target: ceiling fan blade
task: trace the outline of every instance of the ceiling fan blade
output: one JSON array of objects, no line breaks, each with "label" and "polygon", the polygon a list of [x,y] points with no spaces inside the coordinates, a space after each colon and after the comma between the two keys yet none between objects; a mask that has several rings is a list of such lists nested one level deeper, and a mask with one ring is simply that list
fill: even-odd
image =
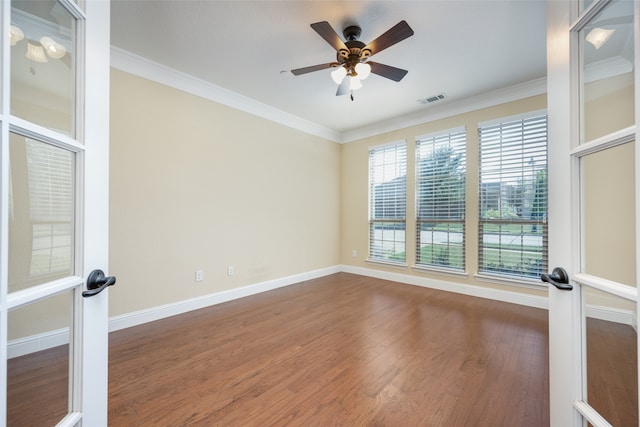
[{"label": "ceiling fan blade", "polygon": [[312,66],[302,68],[291,70],[291,73],[296,76],[316,71],[324,69],[330,68],[336,64],[334,63],[327,63],[323,64],[320,64]]},{"label": "ceiling fan blade", "polygon": [[414,32],[404,19],[383,34],[368,44],[364,49],[370,50],[372,55],[376,54],[385,49],[413,35]]},{"label": "ceiling fan blade", "polygon": [[318,22],[310,24],[311,28],[315,30],[319,35],[337,51],[344,50],[348,50],[346,46],[340,37],[331,26],[327,21]]},{"label": "ceiling fan blade", "polygon": [[379,63],[369,61],[367,62],[371,67],[371,72],[386,78],[399,82],[409,71],[402,69]]},{"label": "ceiling fan blade", "polygon": [[349,76],[345,76],[342,81],[337,90],[336,95],[337,96],[347,95],[350,91],[350,80]]}]

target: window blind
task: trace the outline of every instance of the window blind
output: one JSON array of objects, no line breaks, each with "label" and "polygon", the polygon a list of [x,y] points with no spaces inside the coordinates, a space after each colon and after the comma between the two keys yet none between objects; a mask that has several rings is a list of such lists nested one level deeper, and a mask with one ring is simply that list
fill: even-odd
[{"label": "window blind", "polygon": [[545,113],[480,126],[479,131],[480,167],[479,172],[480,197],[479,216],[479,271],[492,273],[536,278],[547,269],[547,118]]},{"label": "window blind", "polygon": [[416,226],[416,265],[450,268],[463,271],[465,267],[465,223],[466,139],[466,132],[464,127],[429,136],[419,137],[416,142]]},{"label": "window blind", "polygon": [[30,139],[26,139],[26,149],[28,165],[29,202],[32,228],[32,254],[30,272],[31,277],[58,273],[70,274],[72,266],[74,207],[74,171],[75,167],[74,156],[71,152]]},{"label": "window blind", "polygon": [[406,213],[406,170],[407,164],[406,141],[370,148],[369,153],[369,259],[392,262],[404,262],[406,258],[405,235]]}]

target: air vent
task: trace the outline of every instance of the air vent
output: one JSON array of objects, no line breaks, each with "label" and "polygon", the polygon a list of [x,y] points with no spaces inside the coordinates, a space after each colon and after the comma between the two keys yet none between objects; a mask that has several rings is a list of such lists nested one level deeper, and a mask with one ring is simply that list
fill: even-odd
[{"label": "air vent", "polygon": [[417,100],[418,103],[423,104],[428,104],[443,100],[445,99],[445,94],[439,94],[437,95],[420,99]]}]

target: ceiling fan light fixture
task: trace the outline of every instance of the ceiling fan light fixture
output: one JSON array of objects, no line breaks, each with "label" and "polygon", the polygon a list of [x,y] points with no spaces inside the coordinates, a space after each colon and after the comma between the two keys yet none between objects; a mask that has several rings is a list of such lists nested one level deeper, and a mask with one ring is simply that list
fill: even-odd
[{"label": "ceiling fan light fixture", "polygon": [[613,34],[615,31],[615,29],[605,29],[597,27],[591,30],[587,35],[585,39],[590,43],[597,49],[603,46]]},{"label": "ceiling fan light fixture", "polygon": [[370,76],[371,71],[371,67],[369,64],[365,63],[357,63],[355,67],[355,71],[360,80],[363,80]]},{"label": "ceiling fan light fixture", "polygon": [[59,59],[65,56],[66,52],[66,48],[62,44],[58,43],[50,37],[45,36],[40,39],[40,41],[48,56],[54,59]]},{"label": "ceiling fan light fixture", "polygon": [[18,27],[14,25],[10,25],[10,40],[11,46],[15,46],[18,42],[24,39],[24,32]]},{"label": "ceiling fan light fixture", "polygon": [[334,81],[336,84],[340,84],[343,80],[347,73],[347,71],[343,66],[339,66],[335,70],[331,72],[331,76]]},{"label": "ceiling fan light fixture", "polygon": [[39,42],[29,41],[27,44],[27,51],[25,57],[35,62],[43,63],[48,62],[47,58],[46,58],[43,46]]},{"label": "ceiling fan light fixture", "polygon": [[351,91],[359,89],[363,86],[361,81],[357,76],[354,76],[350,77],[350,89]]}]

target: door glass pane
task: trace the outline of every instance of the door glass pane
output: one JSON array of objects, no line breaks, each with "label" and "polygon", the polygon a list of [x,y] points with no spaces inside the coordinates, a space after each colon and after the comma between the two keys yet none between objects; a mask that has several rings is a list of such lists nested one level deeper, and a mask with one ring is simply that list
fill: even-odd
[{"label": "door glass pane", "polygon": [[69,383],[70,334],[72,323],[72,302],[73,290],[8,312],[8,329],[7,394],[7,426],[35,426],[56,425],[69,411]]},{"label": "door glass pane", "polygon": [[[586,320],[587,402],[613,426],[636,426],[638,421],[637,366],[637,333],[631,325],[636,304],[623,299],[587,288],[587,303],[586,312],[588,316]],[[617,313],[617,319],[605,320],[596,318],[598,312]]]},{"label": "door glass pane", "polygon": [[16,134],[10,134],[9,262],[9,293],[73,274],[74,239],[74,186],[75,156],[72,152]]},{"label": "door glass pane", "polygon": [[581,56],[583,65],[582,76],[581,105],[582,125],[580,142],[586,142],[601,137],[634,124],[634,80],[633,73],[634,53],[633,0],[618,0],[612,2],[591,21],[580,33]]},{"label": "door glass pane", "polygon": [[12,0],[10,34],[11,42],[11,114],[71,136],[75,136],[75,57],[75,19],[58,1],[26,1]]},{"label": "door glass pane", "polygon": [[635,247],[635,209],[634,144],[629,143],[590,155],[582,159],[581,164],[583,179],[583,214],[584,218],[583,227],[584,237],[583,272],[625,284],[636,284]]}]

